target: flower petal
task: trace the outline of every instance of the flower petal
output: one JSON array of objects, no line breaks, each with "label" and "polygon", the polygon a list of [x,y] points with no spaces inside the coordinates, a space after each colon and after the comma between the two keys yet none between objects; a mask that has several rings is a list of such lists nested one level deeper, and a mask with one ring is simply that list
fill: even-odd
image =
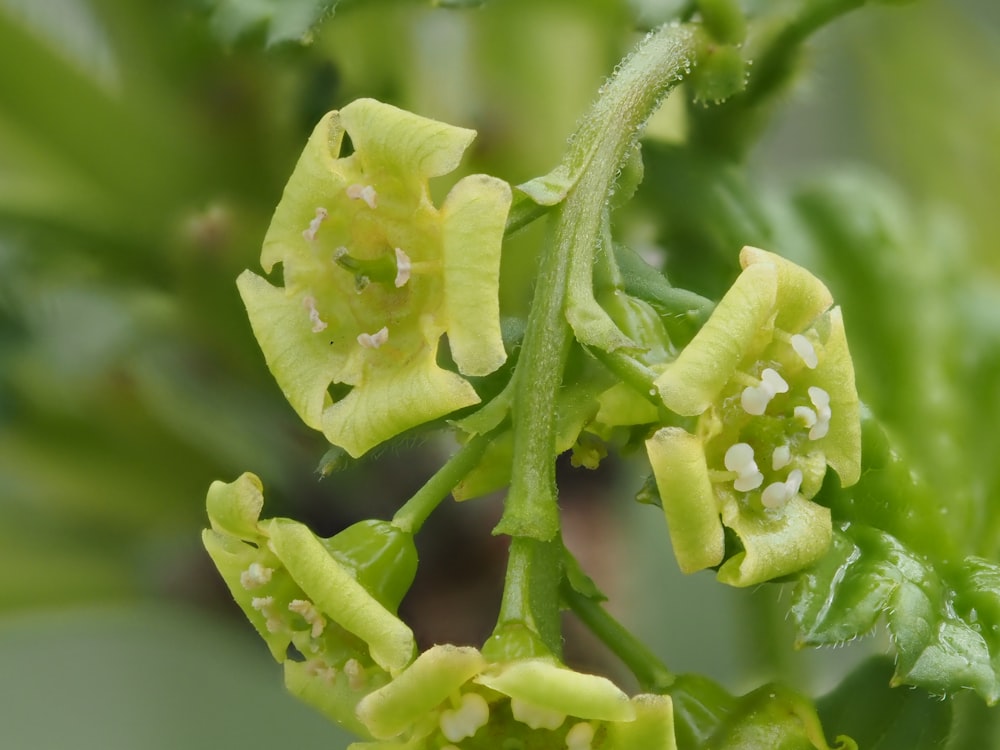
[{"label": "flower petal", "polygon": [[464,407],[478,403],[480,399],[470,384],[458,375],[440,368],[434,360],[434,351],[426,350],[416,359],[392,369],[383,369],[371,374],[362,387],[357,387],[340,400],[327,406],[323,412],[321,428],[329,441],[342,447],[355,457],[362,455],[376,445],[408,429],[441,417]]},{"label": "flower petal", "polygon": [[367,643],[372,657],[380,666],[392,673],[401,669],[413,658],[416,647],[412,631],[382,605],[358,582],[353,574],[336,561],[306,526],[290,520],[277,518],[263,524],[270,538],[269,545],[295,581],[320,610],[329,614],[341,626]]},{"label": "flower petal", "polygon": [[681,570],[688,573],[720,564],[724,554],[724,534],[714,491],[710,481],[702,440],[678,427],[666,427],[657,432],[645,443],[661,498],[675,555]]},{"label": "flower petal", "polygon": [[452,356],[460,371],[467,375],[485,375],[497,369],[506,359],[501,333],[498,296],[501,246],[506,219],[511,201],[511,190],[506,182],[484,175],[473,175],[458,181],[442,205],[445,324]]},{"label": "flower petal", "polygon": [[636,716],[634,721],[613,723],[609,725],[606,743],[601,747],[605,750],[676,750],[677,746],[675,736],[672,701],[669,696],[641,694],[633,697],[631,702],[635,709]]},{"label": "flower petal", "polygon": [[327,390],[331,382],[340,381],[345,365],[330,355],[329,337],[316,335],[303,322],[304,313],[301,304],[282,289],[273,286],[261,277],[249,271],[244,271],[236,282],[248,312],[251,326],[263,353],[268,367],[288,401],[305,424],[315,429],[321,429],[323,409],[332,402]]},{"label": "flower petal", "polygon": [[600,676],[580,673],[543,659],[527,659],[503,665],[497,671],[480,674],[475,681],[510,697],[541,708],[586,720],[629,721],[635,718],[635,709],[625,694],[609,680]]},{"label": "flower petal", "polygon": [[746,268],[719,303],[706,323],[694,338],[656,380],[664,404],[678,415],[690,416],[701,415],[718,396],[746,357],[757,352],[770,340],[778,283],[778,270],[774,264],[759,263]]},{"label": "flower petal", "polygon": [[824,389],[829,395],[832,414],[828,434],[817,442],[830,466],[837,472],[842,486],[849,486],[857,482],[860,477],[861,440],[860,407],[855,381],[854,368],[849,350],[840,307],[834,307],[818,327],[822,338],[823,363],[815,372],[813,378],[816,385]]},{"label": "flower petal", "polygon": [[390,683],[366,696],[358,705],[357,715],[375,738],[384,739],[395,737],[420,721],[456,692],[484,668],[486,663],[479,651],[473,648],[439,644],[422,653],[410,666],[395,677]]},{"label": "flower petal", "polygon": [[457,168],[464,152],[476,136],[476,131],[450,125],[423,117],[372,99],[360,99],[352,102],[340,110],[340,118],[353,143],[355,153],[366,171],[380,173],[395,179],[418,181],[446,174]]},{"label": "flower petal", "polygon": [[258,526],[259,517],[263,507],[263,486],[261,480],[254,474],[247,472],[230,484],[215,480],[209,487],[206,502],[207,513],[213,530],[222,534],[227,534],[240,539],[255,540],[261,536]]},{"label": "flower petal", "polygon": [[759,264],[770,264],[775,266],[778,272],[776,303],[777,312],[775,326],[787,332],[797,333],[803,330],[833,304],[833,298],[827,287],[815,276],[806,269],[778,255],[747,245],[740,251],[740,264],[745,270]]},{"label": "flower petal", "polygon": [[829,547],[832,539],[832,523],[829,509],[795,496],[777,513],[754,512],[740,507],[738,500],[732,499],[723,504],[722,517],[724,524],[737,532],[745,550],[733,556],[722,565],[718,573],[718,580],[733,586],[750,586],[795,572],[810,565],[821,557]]}]

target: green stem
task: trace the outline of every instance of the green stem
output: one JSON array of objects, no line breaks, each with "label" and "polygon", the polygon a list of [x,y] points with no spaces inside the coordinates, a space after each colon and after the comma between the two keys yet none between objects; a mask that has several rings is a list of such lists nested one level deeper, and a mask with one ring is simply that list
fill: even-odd
[{"label": "green stem", "polygon": [[493,634],[483,648],[483,653],[489,661],[502,662],[520,659],[553,656],[561,658],[562,644],[559,610],[559,584],[563,577],[563,559],[564,549],[560,540],[544,542],[522,537],[516,537],[511,540],[503,597],[496,627]]},{"label": "green stem", "polygon": [[430,515],[449,495],[454,488],[479,462],[487,446],[494,436],[490,434],[475,437],[457,451],[393,516],[392,525],[407,533],[416,533]]},{"label": "green stem", "polygon": [[565,579],[560,588],[562,600],[593,633],[626,665],[636,678],[643,692],[662,694],[675,682],[675,676],[646,645],[641,642],[626,628],[606,611],[599,603],[575,590]]},{"label": "green stem", "polygon": [[559,527],[554,464],[556,427],[555,410],[572,336],[564,310],[567,291],[570,286],[577,297],[593,299],[592,277],[594,252],[599,242],[602,217],[619,168],[636,142],[638,132],[672,85],[676,84],[690,67],[695,44],[693,31],[683,26],[664,26],[650,36],[626,59],[576,133],[564,163],[573,180],[562,206],[556,209],[554,232],[542,255],[538,279],[515,378],[513,475],[503,515],[494,532],[546,541],[557,538]]}]

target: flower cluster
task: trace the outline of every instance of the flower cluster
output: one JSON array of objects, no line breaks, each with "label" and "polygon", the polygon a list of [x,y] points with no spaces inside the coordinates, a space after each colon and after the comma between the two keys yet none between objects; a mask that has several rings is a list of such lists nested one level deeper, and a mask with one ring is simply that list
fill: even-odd
[{"label": "flower cluster", "polygon": [[505,747],[525,750],[559,747],[576,750],[675,749],[670,698],[658,696],[628,697],[605,678],[574,672],[550,658],[523,658],[495,665],[474,648],[437,645],[417,656],[413,634],[394,612],[412,581],[417,562],[411,536],[382,521],[363,521],[328,539],[317,538],[304,525],[282,518],[260,520],[263,498],[259,478],[249,473],[231,483],[213,482],[207,503],[212,528],[203,533],[204,544],[240,607],[285,669],[286,684],[291,692],[355,734],[375,741],[357,743],[351,748],[397,748],[447,750]]},{"label": "flower cluster", "polygon": [[[852,361],[848,350],[841,313],[826,287],[806,270],[774,254],[746,246],[739,257],[744,270],[700,332],[655,381],[665,405],[679,415],[698,418],[693,433],[678,427],[663,427],[646,442],[678,562],[685,573],[720,565],[719,580],[743,587],[791,573],[813,563],[827,550],[831,539],[830,510],[811,502],[821,485],[828,465],[834,469],[845,487],[856,482],[860,473],[860,417]],[[743,548],[727,560],[723,524],[734,532]]]},{"label": "flower cluster", "polygon": [[[394,435],[480,401],[465,376],[486,375],[506,361],[499,321],[499,278],[500,248],[511,197],[508,183],[485,175],[470,175],[456,183],[438,210],[430,200],[427,180],[453,171],[476,133],[420,117],[367,98],[325,115],[315,129],[287,185],[265,238],[261,261],[267,273],[281,262],[284,289],[247,270],[239,277],[238,286],[269,368],[302,420],[356,457]],[[459,375],[438,365],[439,342],[444,334]],[[339,156],[345,132],[355,149],[350,155]]]},{"label": "flower cluster", "polygon": [[493,750],[500,747],[515,750],[635,750],[676,750],[670,697],[646,695],[629,698],[605,678],[573,671],[547,658],[523,659],[504,664],[490,664],[477,649],[444,645],[430,648],[392,682],[366,696],[358,705],[357,715],[379,742],[353,744],[349,750]]},{"label": "flower cluster", "polygon": [[275,659],[284,664],[286,683],[290,691],[354,733],[369,734],[354,713],[358,700],[386,683],[413,660],[416,648],[412,631],[395,616],[395,610],[412,581],[416,566],[416,553],[411,536],[382,521],[360,522],[329,539],[319,539],[301,523],[281,518],[259,520],[263,499],[260,480],[249,472],[231,483],[213,482],[206,501],[212,528],[203,532],[203,542],[237,603],[268,645]]}]

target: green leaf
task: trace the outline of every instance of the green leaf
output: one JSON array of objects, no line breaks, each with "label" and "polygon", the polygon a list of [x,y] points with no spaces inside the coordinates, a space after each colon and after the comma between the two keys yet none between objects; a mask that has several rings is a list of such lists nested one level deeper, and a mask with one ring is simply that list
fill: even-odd
[{"label": "green leaf", "polygon": [[325,16],[333,14],[339,0],[214,0],[215,7],[211,19],[212,28],[223,41],[230,43],[261,27],[265,29],[267,46],[272,46],[279,43],[293,41],[304,43],[310,41],[310,32]]},{"label": "green leaf", "polygon": [[1000,568],[994,563],[972,557],[949,575],[884,531],[858,524],[844,524],[834,531],[834,541],[829,553],[811,570],[803,575],[795,592],[791,612],[800,630],[800,642],[807,645],[837,644],[868,634],[884,616],[898,656],[893,683],[918,685],[936,693],[949,693],[962,689],[973,689],[991,704],[1000,699],[1000,621],[997,606],[1000,596]]},{"label": "green leaf", "polygon": [[[768,683],[740,697],[733,697],[713,681],[697,675],[681,675],[668,691],[673,701],[678,750],[831,750],[815,707],[809,699],[781,684]],[[834,750],[857,750],[857,745],[840,731],[840,726],[830,724],[838,733]]]},{"label": "green leaf", "polygon": [[951,730],[953,709],[951,701],[942,701],[922,690],[902,690],[889,687],[894,665],[889,658],[882,657],[869,660],[858,667],[835,689],[818,701],[818,710],[824,724],[849,735],[865,750],[895,750],[900,747],[909,750],[929,750],[942,747]]}]

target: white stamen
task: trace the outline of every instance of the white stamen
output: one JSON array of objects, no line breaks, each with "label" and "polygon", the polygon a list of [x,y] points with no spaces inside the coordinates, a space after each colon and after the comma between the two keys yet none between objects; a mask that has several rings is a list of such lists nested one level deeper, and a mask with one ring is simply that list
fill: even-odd
[{"label": "white stamen", "polygon": [[309,673],[326,681],[327,683],[332,684],[338,673],[336,669],[332,666],[319,659],[315,659],[308,662],[306,668]]},{"label": "white stamen", "polygon": [[268,632],[276,633],[282,630],[284,626],[283,620],[273,611],[274,599],[270,596],[264,597],[254,597],[251,601],[251,607],[261,613],[265,618],[265,625]]},{"label": "white stamen", "polygon": [[791,455],[790,446],[786,444],[775,448],[772,455],[772,469],[777,471],[787,466],[791,461]]},{"label": "white stamen", "polygon": [[240,574],[240,580],[241,584],[245,589],[250,590],[266,585],[271,579],[273,572],[272,568],[266,567],[257,562],[252,562],[247,569]]},{"label": "white stamen", "polygon": [[387,342],[389,335],[387,327],[383,327],[378,331],[372,334],[363,333],[358,335],[357,340],[359,344],[363,347],[371,349],[377,349]]},{"label": "white stamen", "polygon": [[458,742],[465,738],[474,736],[479,729],[487,724],[489,720],[489,709],[487,701],[477,693],[468,693],[462,696],[459,708],[442,712],[439,719],[439,725],[443,735],[451,742]]},{"label": "white stamen", "polygon": [[727,450],[724,459],[724,464],[729,471],[736,472],[738,476],[734,483],[734,487],[737,491],[746,492],[757,488],[763,483],[763,475],[759,470],[754,458],[753,448],[748,443],[736,443]]},{"label": "white stamen", "polygon": [[310,222],[308,228],[302,232],[303,237],[310,242],[314,241],[321,224],[328,217],[328,213],[326,209],[322,207],[316,207],[315,217]]},{"label": "white stamen", "polygon": [[767,406],[776,394],[789,392],[789,385],[774,368],[765,368],[761,374],[761,383],[757,386],[749,386],[744,389],[741,395],[741,405],[747,413],[756,416],[764,414]]},{"label": "white stamen", "polygon": [[303,298],[303,306],[308,310],[310,320],[312,323],[312,332],[317,333],[327,329],[327,323],[320,318],[320,315],[316,307],[316,302],[314,296],[308,295]]},{"label": "white stamen", "polygon": [[593,725],[587,722],[581,722],[574,725],[567,733],[565,740],[567,750],[592,750],[592,742],[595,732]]},{"label": "white stamen", "polygon": [[780,508],[787,504],[796,494],[800,489],[803,477],[801,470],[795,469],[789,473],[788,478],[785,482],[775,482],[769,485],[761,494],[761,501],[765,508],[772,509]]},{"label": "white stamen", "polygon": [[794,417],[802,422],[806,428],[812,428],[817,422],[817,416],[814,410],[805,406],[796,406],[793,411]]},{"label": "white stamen", "polygon": [[323,616],[310,601],[306,600],[295,599],[290,602],[288,606],[289,610],[300,615],[311,627],[311,637],[316,638],[322,634],[326,624],[326,620]]},{"label": "white stamen", "polygon": [[796,334],[791,337],[790,342],[793,349],[803,361],[809,369],[815,369],[818,364],[818,358],[814,348],[810,340],[801,334]]},{"label": "white stamen", "polygon": [[510,706],[514,719],[534,729],[543,729],[554,730],[559,728],[565,720],[566,715],[553,710],[535,705],[516,698],[511,698]]},{"label": "white stamen", "polygon": [[364,670],[360,663],[356,659],[352,658],[347,661],[344,665],[343,670],[348,677],[348,684],[351,689],[356,691],[362,689],[365,685],[365,675]]},{"label": "white stamen", "polygon": [[403,287],[408,281],[411,275],[412,265],[409,257],[401,248],[395,248],[395,252],[397,271],[394,283],[397,288]]},{"label": "white stamen", "polygon": [[369,208],[374,209],[377,207],[377,194],[374,188],[370,185],[363,185],[359,183],[355,183],[346,187],[346,192],[348,197],[353,200],[361,199],[367,204]]},{"label": "white stamen", "polygon": [[813,386],[808,388],[810,399],[816,408],[817,418],[816,424],[811,427],[809,435],[810,440],[817,440],[823,438],[828,434],[832,412],[830,405],[830,396],[824,389]]},{"label": "white stamen", "polygon": [[273,606],[274,600],[272,596],[268,596],[264,597],[253,597],[251,600],[251,607],[265,615],[267,614],[266,610]]}]

